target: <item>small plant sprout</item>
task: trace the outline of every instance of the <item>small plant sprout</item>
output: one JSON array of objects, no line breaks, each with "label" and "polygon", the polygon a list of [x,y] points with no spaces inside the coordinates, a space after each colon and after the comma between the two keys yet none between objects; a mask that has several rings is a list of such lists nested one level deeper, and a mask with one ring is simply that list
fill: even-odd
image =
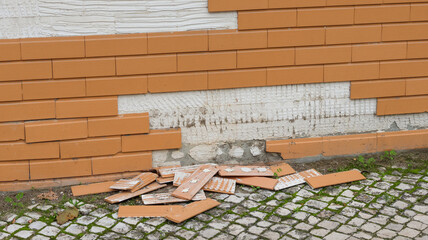
[{"label": "small plant sprout", "polygon": [[23,208],[24,206],[22,202],[21,204],[20,200],[23,198],[24,194],[25,193],[22,192],[18,193],[15,197],[15,199],[12,198],[8,196],[5,197],[5,201],[9,203],[14,207],[18,207]]}]

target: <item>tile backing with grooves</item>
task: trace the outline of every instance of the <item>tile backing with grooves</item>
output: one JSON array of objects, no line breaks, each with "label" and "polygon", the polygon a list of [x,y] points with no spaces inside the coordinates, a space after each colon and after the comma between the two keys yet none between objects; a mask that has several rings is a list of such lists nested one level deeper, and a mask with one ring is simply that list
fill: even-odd
[{"label": "tile backing with grooves", "polygon": [[274,187],[275,190],[279,190],[294,186],[305,183],[305,179],[322,175],[322,174],[315,170],[316,169],[311,169],[309,170],[308,170],[297,173],[290,175],[285,176],[278,179],[278,184]]},{"label": "tile backing with grooves", "polygon": [[[213,177],[202,189],[206,191],[222,193],[230,194],[234,194],[235,193],[236,185],[236,180],[227,178],[215,177]],[[173,185],[176,186],[180,186],[184,180],[185,180],[192,174],[188,173],[182,172],[177,172],[174,177],[174,180]]]},{"label": "tile backing with grooves", "polygon": [[218,172],[218,168],[216,166],[208,165],[204,165],[200,167],[185,181],[172,193],[172,196],[188,200],[192,199],[195,194],[201,189],[202,189],[205,184]]},{"label": "tile backing with grooves", "polygon": [[[178,198],[172,196],[171,193],[159,193],[157,194],[146,194],[141,196],[142,200],[145,205],[162,204],[173,203],[185,202],[189,200],[187,200]],[[190,200],[195,201],[205,200],[206,198],[205,194],[203,190],[201,190]]]}]

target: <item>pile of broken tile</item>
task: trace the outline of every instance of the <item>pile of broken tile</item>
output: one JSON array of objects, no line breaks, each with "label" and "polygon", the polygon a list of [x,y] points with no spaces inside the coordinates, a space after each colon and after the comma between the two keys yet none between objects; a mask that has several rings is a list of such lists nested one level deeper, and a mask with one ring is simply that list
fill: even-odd
[{"label": "pile of broken tile", "polygon": [[[179,166],[163,167],[156,169],[158,174],[151,172],[144,172],[131,179],[122,179],[118,181],[105,182],[86,185],[73,186],[72,191],[74,196],[93,194],[116,191],[120,192],[105,198],[106,202],[113,204],[122,202],[135,197],[140,197],[144,205],[124,206],[119,206],[118,217],[164,217],[177,224],[221,204],[215,200],[207,198],[204,191],[214,192],[233,195],[237,184],[245,185],[277,191],[290,187],[305,183],[309,184],[313,189],[366,179],[358,170],[353,170],[323,175],[314,169],[303,171],[297,173],[287,162],[268,166],[234,166],[210,164],[187,166]],[[166,187],[170,182],[175,187],[171,192],[161,193],[152,193],[156,190]],[[181,203],[194,201],[186,206]]]}]

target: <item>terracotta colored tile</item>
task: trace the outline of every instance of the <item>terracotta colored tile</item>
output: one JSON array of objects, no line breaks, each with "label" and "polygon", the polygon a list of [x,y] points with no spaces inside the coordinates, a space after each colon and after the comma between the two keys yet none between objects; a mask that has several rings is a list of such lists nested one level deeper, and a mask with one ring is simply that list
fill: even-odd
[{"label": "terracotta colored tile", "polygon": [[303,67],[299,67],[277,68],[267,68],[267,85],[270,86],[277,85],[298,84],[315,83],[319,83],[323,82],[323,66],[307,66]]},{"label": "terracotta colored tile", "polygon": [[85,90],[85,79],[74,79],[70,80],[52,80],[30,81],[24,81],[22,85],[23,96],[24,100],[39,99],[67,98],[68,97],[83,97],[86,95]]},{"label": "terracotta colored tile", "polygon": [[[159,193],[155,194],[146,194],[141,196],[142,201],[145,205],[164,204],[183,202],[185,202],[190,201],[190,200],[178,198],[171,195],[171,193]],[[195,201],[205,200],[206,196],[203,190],[201,190],[196,194],[195,194],[191,201]]]},{"label": "terracotta colored tile", "polygon": [[213,31],[209,31],[209,51],[230,50],[244,49],[267,48],[267,30],[253,31],[248,31],[226,30],[215,30]]},{"label": "terracotta colored tile", "polygon": [[[202,166],[207,164],[198,164],[200,165],[182,166],[184,167],[178,166],[174,166],[160,167],[158,170],[159,174],[163,177],[174,177],[175,173],[180,172],[188,172],[192,173],[197,169]],[[215,164],[211,164],[209,165],[218,166]]]},{"label": "terracotta colored tile", "polygon": [[119,136],[117,137],[92,138],[82,140],[66,141],[60,142],[60,146],[61,158],[68,158],[87,157],[94,156],[113,155],[121,151],[121,139]]},{"label": "terracotta colored tile", "polygon": [[231,11],[242,10],[260,9],[264,9],[268,8],[268,0],[209,0],[208,3],[208,11],[211,12]]},{"label": "terracotta colored tile", "polygon": [[376,152],[376,148],[377,138],[376,133],[371,134],[362,134],[339,136],[331,136],[323,138],[323,155],[326,156],[351,155],[363,154]]},{"label": "terracotta colored tile", "polygon": [[1,123],[0,126],[0,142],[7,141],[13,141],[25,139],[24,130],[24,123],[22,122],[17,122],[13,123]]},{"label": "terracotta colored tile", "polygon": [[377,151],[380,152],[384,151],[397,150],[403,150],[424,148],[428,148],[428,131],[425,129],[422,130],[404,131],[378,133]]},{"label": "terracotta colored tile", "polygon": [[343,44],[356,43],[377,42],[381,42],[381,33],[382,29],[381,25],[365,25],[361,26],[357,26],[337,27],[326,27],[326,44]]},{"label": "terracotta colored tile", "polygon": [[176,32],[170,33],[166,32],[158,33],[148,33],[148,50],[149,54],[167,53],[186,52],[191,52],[208,51],[208,35],[207,31],[190,31],[186,32]]},{"label": "terracotta colored tile", "polygon": [[223,71],[208,72],[208,89],[217,89],[236,88],[249,87],[266,86],[266,69],[253,69],[249,70],[245,70]]},{"label": "terracotta colored tile", "polygon": [[417,2],[424,2],[427,0],[383,0],[383,3],[402,3]]},{"label": "terracotta colored tile", "polygon": [[350,81],[366,80],[373,79],[379,79],[379,75],[380,69],[378,61],[373,63],[367,63],[349,64],[327,65],[324,66],[324,82],[329,82]]},{"label": "terracotta colored tile", "polygon": [[298,9],[297,14],[297,26],[318,26],[341,25],[348,25],[354,23],[354,8],[348,7],[341,8],[329,8],[307,9]]},{"label": "terracotta colored tile", "polygon": [[114,56],[129,55],[140,55],[147,54],[147,33],[137,34],[113,35],[93,36],[85,36],[85,42],[86,56],[89,57]]},{"label": "terracotta colored tile", "polygon": [[110,76],[114,76],[116,73],[115,58],[85,58],[87,59],[64,60],[53,60],[53,78],[72,78],[87,77]]},{"label": "terracotta colored tile", "polygon": [[428,96],[417,96],[413,97],[408,97],[388,98],[384,98],[378,99],[377,104],[377,115],[391,115],[400,114],[419,113],[428,112]]},{"label": "terracotta colored tile", "polygon": [[147,76],[132,76],[128,77],[121,77],[99,78],[86,78],[86,94],[89,96],[100,96],[117,95],[138,94],[142,94],[147,93],[148,89],[147,82]]},{"label": "terracotta colored tile", "polygon": [[360,172],[360,171],[355,169],[353,170],[347,171],[329,174],[305,179],[306,182],[314,189],[329,186],[335,185],[357,181],[366,179]]},{"label": "terracotta colored tile", "polygon": [[142,173],[133,178],[134,179],[138,180],[139,182],[135,187],[130,190],[131,192],[135,192],[148,185],[156,180],[158,176],[157,174],[150,172],[145,172],[143,173]]},{"label": "terracotta colored tile", "polygon": [[410,61],[396,61],[380,62],[380,78],[390,78],[411,77],[428,76],[428,60],[414,60]]},{"label": "terracotta colored tile", "polygon": [[250,186],[259,187],[265,189],[274,190],[274,187],[277,185],[278,181],[279,180],[271,178],[265,177],[233,177],[237,182],[239,184]]},{"label": "terracotta colored tile", "polygon": [[295,50],[292,48],[286,48],[282,49],[277,49],[255,50],[246,50],[238,51],[237,60],[238,68],[250,68],[272,66],[279,66],[294,65],[295,57],[294,59],[295,54]]},{"label": "terracotta colored tile", "polygon": [[29,180],[29,161],[11,161],[9,162],[0,162],[0,182],[5,181],[12,181]]},{"label": "terracotta colored tile", "polygon": [[361,5],[378,4],[382,4],[383,0],[327,0],[327,6],[337,6],[354,5]]},{"label": "terracotta colored tile", "polygon": [[125,191],[126,190],[130,190],[138,185],[139,181],[134,179],[121,179],[117,181],[109,188],[111,188],[117,190]]},{"label": "terracotta colored tile", "polygon": [[351,62],[351,46],[334,46],[322,47],[318,47],[296,48],[296,64],[300,65],[301,64],[317,64],[330,63],[334,63]]},{"label": "terracotta colored tile", "polygon": [[168,54],[166,55],[157,55],[134,57],[120,57],[116,58],[117,71],[117,75],[135,75],[139,74],[160,73],[177,72],[177,58],[176,54]]},{"label": "terracotta colored tile", "polygon": [[407,79],[406,82],[406,94],[407,96],[416,95],[423,95],[428,94],[428,78],[420,78],[418,79]]},{"label": "terracotta colored tile", "polygon": [[0,61],[9,61],[20,60],[21,58],[21,54],[20,41],[17,39],[4,39],[0,40],[0,50],[1,54],[0,57]]},{"label": "terracotta colored tile", "polygon": [[241,30],[256,29],[279,28],[293,27],[296,26],[296,10],[279,10],[257,11],[243,11],[238,12],[238,29]]},{"label": "terracotta colored tile", "polygon": [[275,185],[274,190],[276,190],[276,191],[291,187],[305,183],[304,179],[308,178],[323,175],[314,169],[309,169],[311,170],[308,170],[290,175],[285,176],[280,178],[278,178],[278,183]]},{"label": "terracotta colored tile", "polygon": [[269,0],[269,8],[291,8],[310,7],[318,7],[325,6],[326,4],[326,0],[286,0],[288,1],[280,0]]},{"label": "terracotta colored tile", "polygon": [[50,60],[48,61],[36,61],[14,62],[10,62],[0,63],[0,72],[3,74],[0,74],[0,81],[29,80],[44,79],[48,79],[52,77],[52,65]]},{"label": "terracotta colored tile", "polygon": [[22,100],[22,86],[21,82],[9,82],[1,83],[0,81],[0,102],[5,101],[18,101]]},{"label": "terracotta colored tile", "polygon": [[206,90],[208,87],[208,77],[207,72],[198,72],[196,73],[170,74],[149,75],[148,80],[148,89],[150,93],[170,92],[192,91],[201,90]]},{"label": "terracotta colored tile", "polygon": [[191,203],[182,208],[178,208],[168,212],[167,216],[166,217],[167,219],[176,223],[180,223],[199,214],[217,206],[221,204],[215,200],[211,199],[208,198],[208,199]]},{"label": "terracotta colored tile", "polygon": [[321,155],[323,151],[323,143],[322,138],[309,138],[307,139],[293,139],[290,143],[290,147],[289,154],[287,154],[287,159],[301,158],[314,156]]},{"label": "terracotta colored tile", "polygon": [[378,81],[369,81],[351,82],[351,99],[375,98],[386,97],[400,96],[404,96],[406,91],[406,84],[405,80],[380,80]]},{"label": "terracotta colored tile", "polygon": [[56,118],[63,118],[84,117],[107,116],[115,116],[118,112],[118,108],[117,97],[94,97],[92,98],[87,98],[65,99],[61,99],[56,101]]},{"label": "terracotta colored tile", "polygon": [[149,113],[138,113],[136,114],[126,114],[115,117],[91,118],[88,119],[88,129],[90,137],[102,136],[123,135],[127,134],[148,133],[149,131]]},{"label": "terracotta colored tile", "polygon": [[407,54],[407,58],[428,58],[428,41],[420,41],[416,42],[408,42]]},{"label": "terracotta colored tile", "polygon": [[112,204],[118,203],[124,201],[141,195],[167,186],[168,185],[162,184],[162,185],[156,182],[153,182],[147,186],[137,191],[133,192],[121,192],[110,196],[105,198],[104,200],[109,203]]},{"label": "terracotta colored tile", "polygon": [[153,150],[176,149],[181,148],[181,129],[170,129],[168,130],[151,130],[149,134],[122,136],[122,152],[146,151]]},{"label": "terracotta colored tile", "polygon": [[118,154],[113,156],[101,157],[92,157],[93,175],[100,174],[115,173],[120,172],[135,171],[139,171],[150,170],[152,167],[152,156],[151,152],[138,152],[140,153],[122,154]]},{"label": "terracotta colored tile", "polygon": [[43,143],[37,143],[29,144],[22,142],[15,142],[11,143],[0,143],[0,161],[22,160],[35,159],[42,159],[59,158],[59,145],[57,142]]},{"label": "terracotta colored tile", "polygon": [[25,122],[25,131],[26,139],[25,139],[27,143],[36,142],[42,142],[60,140],[74,139],[87,138],[88,134],[87,119],[74,119],[70,120],[50,120],[30,122]]},{"label": "terracotta colored tile", "polygon": [[406,23],[402,24],[382,24],[382,41],[389,41],[410,40],[424,40],[428,39],[428,23]]},{"label": "terracotta colored tile", "polygon": [[29,120],[44,119],[55,118],[55,101],[45,100],[47,101],[28,101],[8,103],[0,103],[0,112],[3,114],[0,114],[0,122],[10,121]]},{"label": "terracotta colored tile", "polygon": [[69,58],[80,58],[85,57],[84,37],[78,37],[57,37],[39,38],[35,38],[21,39],[21,45],[22,59],[26,60],[37,59],[46,59]]},{"label": "terracotta colored tile", "polygon": [[410,4],[405,5],[395,5],[373,6],[364,6],[355,8],[355,24],[374,23],[402,22],[410,21]]},{"label": "terracotta colored tile", "polygon": [[290,145],[291,139],[288,139],[284,140],[267,140],[266,143],[266,152],[273,152],[280,153],[282,158],[285,159],[286,159],[290,150]]},{"label": "terracotta colored tile", "polygon": [[240,176],[274,176],[274,174],[270,167],[264,166],[220,166],[218,167],[219,171],[219,175],[223,177]]},{"label": "terracotta colored tile", "polygon": [[272,30],[268,30],[268,47],[290,47],[299,46],[320,45],[324,45],[325,41],[325,28],[306,28],[300,29],[288,29]]},{"label": "terracotta colored tile", "polygon": [[428,20],[428,4],[411,4],[411,9],[410,20],[413,21],[423,21]]},{"label": "terracotta colored tile", "polygon": [[30,179],[41,179],[60,178],[82,176],[87,176],[92,175],[91,162],[91,158],[86,158],[82,159],[58,160],[30,160]]},{"label": "terracotta colored tile", "polygon": [[71,189],[74,197],[75,196],[79,196],[95,194],[102,193],[111,192],[115,190],[109,187],[115,183],[114,181],[110,181],[108,182],[104,182],[96,183],[85,185],[72,186]]},{"label": "terracotta colored tile", "polygon": [[121,205],[120,207],[119,205],[118,216],[119,218],[126,217],[165,217],[171,212],[173,212],[183,208],[183,206],[179,205],[172,205],[150,206],[125,206]]},{"label": "terracotta colored tile", "polygon": [[374,44],[352,45],[352,62],[364,61],[387,60],[401,59],[405,59],[407,54],[407,42],[401,43],[390,43]]},{"label": "terracotta colored tile", "polygon": [[232,69],[236,68],[236,54],[235,50],[230,52],[225,52],[205,53],[183,54],[178,54],[177,60],[178,62],[178,71],[192,71],[209,70]]},{"label": "terracotta colored tile", "polygon": [[175,177],[170,177],[166,178],[158,177],[156,180],[157,183],[162,184],[169,183],[173,182],[174,178]]},{"label": "terracotta colored tile", "polygon": [[[222,193],[230,194],[234,194],[235,193],[236,185],[236,180],[228,178],[214,177],[209,181],[208,181],[202,189],[202,190],[206,191]],[[174,175],[173,186],[179,186],[186,180],[190,177],[192,173],[180,172],[178,172]]]},{"label": "terracotta colored tile", "polygon": [[270,167],[274,174],[274,176],[279,176],[279,177],[287,175],[296,173],[296,172],[289,164],[285,163],[280,163],[282,164],[278,164],[271,166]]}]

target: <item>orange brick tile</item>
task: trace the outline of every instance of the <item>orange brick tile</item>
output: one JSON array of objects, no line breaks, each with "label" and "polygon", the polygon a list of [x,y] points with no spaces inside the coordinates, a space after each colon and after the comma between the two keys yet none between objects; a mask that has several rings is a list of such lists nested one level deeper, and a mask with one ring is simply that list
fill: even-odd
[{"label": "orange brick tile", "polygon": [[428,39],[428,23],[405,23],[403,24],[383,24],[382,29],[382,41],[389,41],[410,40],[424,40]]},{"label": "orange brick tile", "polygon": [[338,6],[355,5],[361,5],[378,4],[382,4],[383,0],[327,0],[327,6]]},{"label": "orange brick tile", "polygon": [[285,140],[274,140],[266,141],[266,152],[273,152],[280,153],[282,158],[285,159],[286,159],[289,153],[290,149],[290,145],[291,139],[287,139]]},{"label": "orange brick tile", "polygon": [[428,76],[428,60],[410,60],[406,61],[400,61],[380,62],[380,78],[390,78],[411,77]]},{"label": "orange brick tile", "polygon": [[136,135],[122,136],[122,151],[125,152],[146,151],[153,150],[176,149],[181,148],[181,129],[169,129],[167,130],[151,130],[149,134]]},{"label": "orange brick tile", "polygon": [[410,19],[410,7],[409,3],[404,5],[395,5],[373,6],[363,6],[355,8],[355,24],[376,23],[402,22],[409,21]]},{"label": "orange brick tile", "polygon": [[323,142],[322,138],[309,138],[305,139],[293,139],[290,143],[290,149],[288,154],[286,154],[286,159],[293,159],[300,158],[317,156],[322,154],[323,152]]},{"label": "orange brick tile", "polygon": [[117,96],[113,97],[99,97],[87,98],[65,99],[61,99],[56,101],[56,118],[65,118],[84,117],[107,116],[114,116],[118,114],[118,107]]},{"label": "orange brick tile", "polygon": [[54,160],[30,160],[30,178],[33,180],[57,178],[75,177],[82,176],[88,176],[92,175],[91,158],[84,158],[82,159]]},{"label": "orange brick tile", "polygon": [[186,54],[178,54],[178,71],[190,71],[211,70],[232,69],[236,68],[236,51],[231,51],[229,52],[202,53]]},{"label": "orange brick tile", "polygon": [[85,36],[85,42],[86,56],[89,57],[114,56],[133,55],[140,55],[147,54],[147,33],[141,34],[133,34],[117,35],[89,36]]},{"label": "orange brick tile", "polygon": [[296,84],[315,83],[319,83],[323,82],[323,66],[307,66],[303,67],[299,67],[279,68],[267,68],[267,86],[277,85]]},{"label": "orange brick tile", "polygon": [[226,30],[215,30],[213,31],[209,31],[209,51],[230,50],[244,49],[267,48],[267,31],[265,30],[248,31]]},{"label": "orange brick tile", "polygon": [[21,54],[20,41],[16,39],[3,39],[1,40],[0,41],[0,61],[9,61],[20,60],[21,58]]},{"label": "orange brick tile", "polygon": [[294,65],[295,61],[294,56],[295,56],[295,52],[294,48],[287,48],[283,49],[277,49],[255,50],[244,50],[238,51],[237,60],[237,64],[238,68],[251,68],[258,67],[275,66],[279,66]]},{"label": "orange brick tile", "polygon": [[60,152],[61,158],[65,159],[70,158],[87,157],[96,156],[113,155],[119,153],[121,150],[121,139],[118,135],[118,137],[111,137],[91,138],[82,140],[64,141],[60,142]]},{"label": "orange brick tile", "polygon": [[24,128],[24,123],[20,122],[17,122],[13,123],[1,123],[0,126],[0,142],[7,141],[13,141],[25,139]]},{"label": "orange brick tile", "polygon": [[5,101],[18,101],[22,100],[22,86],[21,82],[9,82],[1,83],[0,81],[0,102]]},{"label": "orange brick tile", "polygon": [[29,120],[44,119],[55,118],[55,101],[26,101],[22,102],[0,103],[0,112],[3,114],[0,114],[0,122],[12,121]]},{"label": "orange brick tile", "polygon": [[390,3],[404,3],[419,2],[426,2],[426,0],[383,0],[384,5],[385,4]]},{"label": "orange brick tile", "polygon": [[28,143],[35,142],[42,142],[60,140],[88,138],[88,127],[86,119],[73,119],[71,120],[50,120],[30,122],[25,122],[25,133],[26,139],[24,140]]},{"label": "orange brick tile", "polygon": [[208,3],[208,11],[211,12],[231,11],[242,10],[260,9],[264,9],[268,8],[268,0],[209,0]]},{"label": "orange brick tile", "polygon": [[390,43],[374,44],[370,44],[352,45],[352,62],[365,61],[386,60],[401,59],[405,59],[407,54],[407,42],[402,42],[398,43]]},{"label": "orange brick tile", "polygon": [[84,37],[77,36],[79,37],[60,37],[38,38],[21,39],[21,45],[22,59],[26,60],[39,59],[46,59],[69,58],[80,58],[85,57],[85,52]]},{"label": "orange brick tile", "polygon": [[377,136],[378,141],[377,144],[377,151],[379,152],[383,151],[396,150],[404,150],[409,149],[428,148],[428,133],[427,128],[423,130],[404,131],[390,132],[378,133]]},{"label": "orange brick tile", "polygon": [[41,99],[45,99],[77,97],[82,97],[86,95],[85,90],[85,79],[74,79],[70,80],[52,80],[30,81],[24,81],[22,85],[23,96],[24,100]]},{"label": "orange brick tile", "polygon": [[174,54],[168,54],[166,55],[159,55],[136,57],[120,57],[116,58],[117,71],[117,75],[135,75],[139,74],[160,73],[177,72],[177,56]]},{"label": "orange brick tile", "polygon": [[329,82],[352,81],[364,80],[375,79],[379,79],[379,62],[373,63],[344,64],[330,65],[324,65],[324,82]]},{"label": "orange brick tile", "polygon": [[318,47],[296,48],[296,65],[307,64],[315,64],[332,63],[336,63],[351,62],[351,46],[330,46],[326,47]]},{"label": "orange brick tile", "polygon": [[381,80],[377,81],[367,81],[351,82],[351,99],[375,98],[383,97],[404,96],[406,91],[406,84],[405,80]]},{"label": "orange brick tile", "polygon": [[9,162],[0,162],[0,182],[9,181],[29,180],[29,161],[21,161],[17,162],[15,161],[11,161]]},{"label": "orange brick tile", "polygon": [[424,3],[426,4],[411,4],[411,9],[410,20],[413,21],[424,21],[428,20],[428,4]]},{"label": "orange brick tile", "polygon": [[189,91],[204,90],[208,89],[208,77],[207,72],[198,72],[196,73],[170,74],[149,75],[148,80],[148,86],[149,92],[153,93],[168,92]]},{"label": "orange brick tile", "polygon": [[186,52],[191,52],[208,51],[208,35],[207,31],[191,31],[187,32],[176,32],[170,33],[166,32],[160,33],[148,33],[148,50],[149,54],[167,53]]},{"label": "orange brick tile", "polygon": [[252,69],[250,70],[245,70],[223,71],[208,72],[208,89],[217,89],[238,88],[249,87],[266,86],[266,69]]},{"label": "orange brick tile", "polygon": [[408,58],[428,58],[428,41],[419,41],[415,42],[408,42],[407,57]]},{"label": "orange brick tile", "polygon": [[417,79],[407,79],[406,82],[406,94],[407,96],[416,95],[424,95],[428,94],[428,78],[419,78]]},{"label": "orange brick tile", "polygon": [[296,26],[296,10],[270,10],[266,11],[248,11],[238,12],[238,30],[255,29],[278,28],[292,27]]},{"label": "orange brick tile", "polygon": [[29,144],[22,142],[15,142],[11,143],[0,143],[0,161],[24,160],[35,159],[40,159],[59,158],[59,143],[57,142],[39,143],[35,143]]},{"label": "orange brick tile", "polygon": [[349,155],[364,154],[368,153],[372,153],[376,152],[377,148],[377,136],[376,132],[371,134],[362,134],[339,136],[333,136],[323,137],[323,156]]},{"label": "orange brick tile", "polygon": [[280,0],[269,0],[269,8],[291,8],[310,7],[321,7],[326,5],[326,0],[286,0],[288,1]]},{"label": "orange brick tile", "polygon": [[117,95],[136,94],[140,94],[147,93],[148,89],[147,88],[147,76],[131,76],[127,77],[120,77],[98,78],[86,78],[86,92],[87,96],[100,96]]},{"label": "orange brick tile", "polygon": [[100,157],[92,157],[93,175],[99,174],[103,174],[123,172],[132,171],[139,171],[150,170],[152,167],[152,156],[151,152],[139,152],[141,153],[122,154],[118,154],[114,156]]},{"label": "orange brick tile", "polygon": [[354,43],[377,42],[381,42],[381,29],[382,31],[381,25],[366,25],[362,26],[358,26],[338,27],[326,27],[326,44],[344,44]]},{"label": "orange brick tile", "polygon": [[297,12],[297,26],[319,26],[342,25],[348,25],[354,23],[354,8],[349,7],[328,8],[308,9],[299,9]]},{"label": "orange brick tile", "polygon": [[299,46],[320,45],[324,45],[325,41],[325,28],[304,28],[302,29],[290,29],[272,30],[268,30],[268,47],[290,47]]},{"label": "orange brick tile", "polygon": [[105,136],[109,136],[130,134],[147,133],[149,132],[149,113],[138,113],[136,114],[130,114],[120,115],[116,117],[111,117],[89,118],[88,121],[88,129],[90,137]]},{"label": "orange brick tile", "polygon": [[417,113],[428,112],[428,96],[417,96],[413,97],[406,97],[388,98],[384,98],[378,99],[377,104],[377,115],[389,115],[402,114]]},{"label": "orange brick tile", "polygon": [[0,81],[29,80],[42,79],[48,79],[52,77],[52,65],[50,60],[48,61],[36,61],[14,62],[10,62],[0,63]]},{"label": "orange brick tile", "polygon": [[107,76],[111,76],[115,75],[115,58],[86,58],[88,59],[65,60],[53,60],[53,78],[69,78],[90,77]]}]

